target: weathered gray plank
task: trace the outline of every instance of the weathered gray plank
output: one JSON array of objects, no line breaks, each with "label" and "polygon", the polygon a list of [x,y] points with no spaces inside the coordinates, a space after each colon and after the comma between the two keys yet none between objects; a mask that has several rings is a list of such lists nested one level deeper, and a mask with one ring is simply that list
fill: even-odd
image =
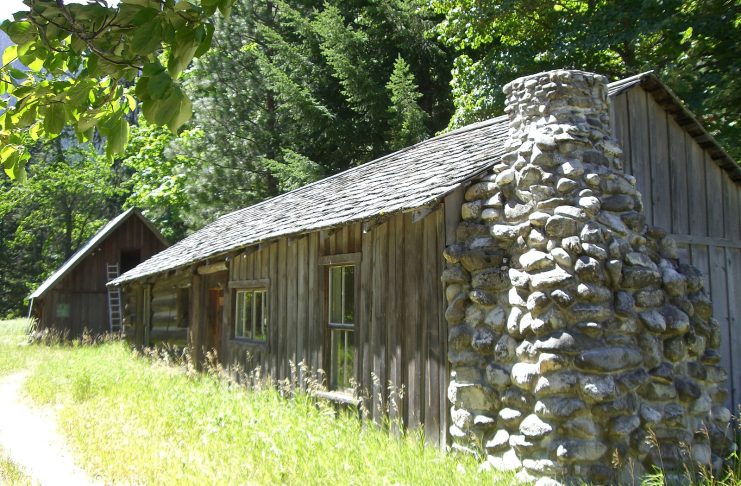
[{"label": "weathered gray plank", "polygon": [[730,410],[738,410],[738,406],[741,402],[741,358],[736,351],[741,350],[741,297],[741,253],[741,249],[735,249],[725,248],[727,275],[726,290],[728,298],[728,337],[726,342],[722,347],[727,349],[731,360],[729,364],[732,371]]},{"label": "weathered gray plank", "polygon": [[387,275],[389,222],[387,221],[375,228],[373,232],[373,258],[374,262],[371,282],[373,290],[373,296],[371,326],[371,336],[370,345],[372,349],[373,363],[373,372],[376,378],[369,388],[372,395],[373,415],[375,419],[381,419],[379,413],[383,413],[386,377],[386,305],[388,281]]},{"label": "weathered gray plank", "polygon": [[437,224],[436,219],[441,214],[437,211],[432,215],[424,220],[424,240],[423,244],[424,260],[424,299],[422,325],[422,359],[425,364],[424,382],[425,396],[422,419],[425,424],[425,435],[429,442],[433,443],[439,441],[440,431],[440,405],[439,396],[440,374],[439,368],[440,354],[438,320],[439,296],[437,283],[440,277],[437,268],[438,259],[442,257],[437,245]]},{"label": "weathered gray plank", "polygon": [[403,355],[404,369],[406,373],[407,395],[405,420],[408,427],[413,428],[419,425],[422,400],[424,388],[420,389],[421,376],[423,372],[423,365],[420,360],[420,334],[419,330],[421,316],[420,311],[419,284],[422,274],[422,254],[420,250],[422,243],[422,233],[423,225],[413,224],[405,217],[404,224],[405,239],[404,244],[405,271],[404,276],[404,299],[405,303],[403,324],[404,328],[404,346]]},{"label": "weathered gray plank", "polygon": [[[723,191],[724,221],[725,237],[728,239],[741,240],[741,202],[739,199],[739,194],[741,191],[741,186],[729,178],[727,174],[723,173],[722,181]],[[709,156],[706,151],[705,155],[707,163],[712,163]]]},{"label": "weathered gray plank", "polygon": [[312,372],[316,372],[320,367],[320,354],[323,332],[322,326],[320,321],[321,309],[321,305],[319,287],[318,263],[318,233],[314,232],[309,235],[308,254],[308,297],[309,301],[308,318],[308,332],[305,338],[309,349],[309,365]]},{"label": "weathered gray plank", "polygon": [[[399,317],[402,304],[400,296],[399,282],[403,274],[403,260],[398,257],[400,246],[399,242],[403,235],[403,215],[395,215],[389,218],[388,244],[387,273],[388,281],[386,285],[387,291],[387,318],[384,324],[386,328],[387,376],[390,383],[396,388],[400,386],[400,349],[399,342],[400,332]],[[389,417],[393,427],[398,418],[398,397],[394,394],[389,393]],[[392,399],[397,405],[391,403]]]},{"label": "weathered gray plank", "polygon": [[706,170],[704,156],[701,149],[694,140],[688,137],[687,140],[687,176],[688,192],[689,218],[689,228],[690,234],[697,235],[708,235],[708,211],[710,210],[708,196],[712,194],[706,191]]},{"label": "weathered gray plank", "polygon": [[615,138],[619,141],[623,151],[621,159],[625,173],[629,174],[633,173],[630,161],[631,148],[629,112],[628,107],[628,97],[626,93],[622,93],[613,99],[612,106],[612,111],[615,122],[613,126]]},{"label": "weathered gray plank", "polygon": [[651,201],[653,224],[667,230],[671,229],[672,200],[671,195],[669,160],[669,144],[667,130],[667,115],[664,109],[649,95],[648,100],[648,124],[650,145],[651,185]]},{"label": "weathered gray plank", "polygon": [[[296,359],[297,365],[308,365],[309,361],[306,340],[307,328],[311,325],[306,318],[308,314],[308,309],[307,292],[309,284],[308,279],[308,237],[302,237],[296,242],[297,250],[297,307],[296,326],[297,332]],[[303,387],[303,374],[299,374],[299,379],[300,383]]]},{"label": "weathered gray plank", "polygon": [[668,117],[669,156],[670,164],[670,180],[672,203],[672,223],[670,231],[673,233],[684,234],[689,234],[689,213],[687,189],[687,165],[685,151],[685,138],[687,137],[683,129],[681,129],[672,117]]},{"label": "weathered gray plank", "polygon": [[630,118],[629,123],[630,141],[631,139],[630,154],[632,173],[637,178],[637,186],[641,193],[646,217],[649,224],[653,224],[652,191],[652,170],[650,156],[650,149],[653,141],[648,139],[649,125],[647,101],[647,93],[639,86],[627,92]]},{"label": "weathered gray plank", "polygon": [[725,235],[724,220],[724,210],[722,180],[726,175],[723,170],[713,163],[707,164],[703,153],[696,153],[693,150],[693,159],[696,157],[701,157],[700,162],[704,163],[707,172],[706,177],[707,190],[704,204],[707,209],[706,214],[708,229],[707,227],[708,235],[721,238]]},{"label": "weathered gray plank", "polygon": [[[710,290],[712,298],[713,316],[719,323],[722,331],[721,339],[729,342],[731,339],[730,335],[728,295],[727,291],[728,287],[728,278],[727,273],[725,249],[717,247],[708,247],[710,270]],[[721,362],[726,365],[729,373],[729,387],[734,383],[733,378],[734,366],[737,362],[734,358],[734,353],[729,347],[721,345],[720,350],[721,358]]]}]

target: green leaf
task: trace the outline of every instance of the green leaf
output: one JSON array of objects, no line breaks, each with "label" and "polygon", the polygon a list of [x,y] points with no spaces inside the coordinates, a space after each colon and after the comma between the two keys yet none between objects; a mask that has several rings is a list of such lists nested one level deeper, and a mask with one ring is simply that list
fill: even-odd
[{"label": "green leaf", "polygon": [[14,21],[6,20],[0,25],[0,29],[4,30],[15,44],[23,44],[32,40],[36,37],[36,32],[31,22],[25,21]]},{"label": "green leaf", "polygon": [[179,128],[190,120],[192,116],[192,104],[189,98],[185,94],[181,94],[179,107],[174,116],[167,124],[171,131],[176,135]]},{"label": "green leaf", "polygon": [[44,117],[44,128],[47,134],[54,136],[60,134],[66,121],[66,119],[63,105],[60,103],[53,103],[47,107],[46,113]]},{"label": "green leaf", "polygon": [[163,98],[163,96],[168,89],[172,84],[172,79],[168,73],[164,71],[150,78],[146,86],[149,96],[149,97],[157,99]]},{"label": "green leaf", "polygon": [[31,70],[35,72],[39,72],[43,66],[44,62],[45,61],[41,58],[36,58],[26,66]]},{"label": "green leaf", "polygon": [[162,25],[158,18],[141,25],[136,30],[131,43],[131,50],[137,55],[145,56],[155,51],[160,45],[162,41],[162,36],[163,32]]},{"label": "green leaf", "polygon": [[118,154],[123,154],[129,135],[129,123],[121,116],[117,116],[109,124],[107,132],[107,143],[106,152],[109,157]]},{"label": "green leaf", "polygon": [[7,47],[3,53],[2,58],[2,65],[4,66],[8,64],[17,58],[17,53],[18,45],[12,45]]}]

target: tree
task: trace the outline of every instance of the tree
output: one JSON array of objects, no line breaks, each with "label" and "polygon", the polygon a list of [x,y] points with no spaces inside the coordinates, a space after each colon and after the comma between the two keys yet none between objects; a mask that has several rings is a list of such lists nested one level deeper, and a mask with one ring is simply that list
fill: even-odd
[{"label": "tree", "polygon": [[582,69],[602,73],[613,79],[652,70],[668,81],[710,127],[720,131],[722,140],[738,140],[739,97],[741,61],[737,55],[741,32],[741,3],[736,0],[667,0],[660,2],[647,2],[640,0],[564,0],[556,2],[541,0],[506,0],[482,2],[477,0],[431,0],[431,8],[445,18],[434,29],[439,39],[458,53],[453,70],[453,96],[456,110],[449,126],[454,127],[500,114],[503,108],[502,86],[516,77],[554,68]]},{"label": "tree", "polygon": [[[425,38],[425,32],[435,24],[411,3],[398,0],[348,2],[332,1],[317,5],[312,2],[243,0],[235,4],[233,15],[218,22],[211,51],[196,62],[183,83],[195,104],[189,140],[177,142],[179,152],[197,161],[187,170],[191,197],[191,226],[198,226],[225,212],[237,209],[380,156],[395,147],[388,139],[418,139],[445,126],[450,115],[448,54],[438,44]],[[386,88],[399,54],[407,61],[409,75],[421,80],[414,103],[424,115],[412,129],[414,136],[395,133],[404,128],[403,117],[409,117],[407,101],[397,100],[404,113],[390,111],[392,93]],[[409,91],[404,99],[415,96]]]},{"label": "tree", "polygon": [[22,312],[22,303],[30,291],[57,268],[105,223],[119,212],[122,193],[115,182],[117,175],[112,165],[89,144],[64,146],[61,137],[53,141],[28,147],[31,158],[28,181],[23,184],[13,184],[3,181],[4,189],[0,194],[0,246],[3,256],[0,262],[0,315]]},{"label": "tree", "polygon": [[418,91],[413,75],[410,71],[409,66],[400,55],[396,61],[389,81],[386,86],[390,94],[391,104],[389,110],[392,116],[391,124],[392,132],[390,143],[391,148],[397,150],[421,141],[427,136],[425,122],[428,116],[421,108],[417,102],[421,95]]},{"label": "tree", "polygon": [[[71,125],[81,140],[90,140],[95,128],[106,138],[108,155],[122,154],[130,133],[126,115],[136,109],[139,100],[144,117],[149,121],[177,131],[191,116],[191,103],[176,80],[193,59],[208,51],[213,31],[212,17],[217,10],[226,15],[235,0],[203,0],[197,5],[186,0],[122,0],[115,8],[103,0],[94,0],[86,4],[66,4],[61,0],[24,0],[30,10],[17,12],[12,20],[6,20],[0,26],[15,44],[4,51],[0,71],[0,96],[0,135],[0,161],[11,178],[24,177],[24,167],[30,156],[23,143],[21,132],[30,134],[34,139],[57,136],[65,125]],[[17,59],[30,69],[24,71],[16,68],[13,64]]]}]

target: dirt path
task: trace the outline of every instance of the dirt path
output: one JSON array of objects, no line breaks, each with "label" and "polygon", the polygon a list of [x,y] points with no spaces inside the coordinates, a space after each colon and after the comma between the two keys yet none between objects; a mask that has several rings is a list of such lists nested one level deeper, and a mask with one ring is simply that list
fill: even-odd
[{"label": "dirt path", "polygon": [[10,457],[12,461],[21,467],[36,481],[42,485],[78,485],[82,486],[100,484],[93,481],[81,470],[77,467],[68,451],[63,438],[58,431],[53,414],[50,410],[34,406],[20,395],[20,388],[27,376],[27,372],[19,372],[0,379],[0,445]]}]

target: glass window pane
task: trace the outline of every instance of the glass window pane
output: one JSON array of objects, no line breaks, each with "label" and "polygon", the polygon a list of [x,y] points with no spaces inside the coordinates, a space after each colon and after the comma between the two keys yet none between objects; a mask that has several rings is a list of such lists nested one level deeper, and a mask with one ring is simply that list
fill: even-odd
[{"label": "glass window pane", "polygon": [[332,341],[332,358],[331,369],[332,383],[332,389],[343,390],[351,388],[351,381],[354,371],[355,350],[354,337],[354,332],[347,330],[341,330],[337,329],[332,331],[331,337]]},{"label": "glass window pane", "polygon": [[265,322],[264,309],[265,291],[255,291],[255,332],[254,339],[259,340],[266,340],[265,331]]},{"label": "glass window pane", "polygon": [[343,285],[344,289],[344,298],[343,323],[352,324],[355,322],[354,315],[355,302],[354,301],[354,266],[343,267],[344,273]]},{"label": "glass window pane", "polygon": [[329,315],[331,323],[342,323],[342,267],[330,267],[329,298],[330,311]]},{"label": "glass window pane", "polygon": [[254,313],[253,302],[253,294],[252,290],[247,292],[244,292],[245,296],[245,313],[244,336],[249,338],[253,338],[253,317]]},{"label": "glass window pane", "polygon": [[235,310],[235,337],[239,337],[244,335],[244,296],[245,292],[236,292],[235,303],[236,303]]}]

